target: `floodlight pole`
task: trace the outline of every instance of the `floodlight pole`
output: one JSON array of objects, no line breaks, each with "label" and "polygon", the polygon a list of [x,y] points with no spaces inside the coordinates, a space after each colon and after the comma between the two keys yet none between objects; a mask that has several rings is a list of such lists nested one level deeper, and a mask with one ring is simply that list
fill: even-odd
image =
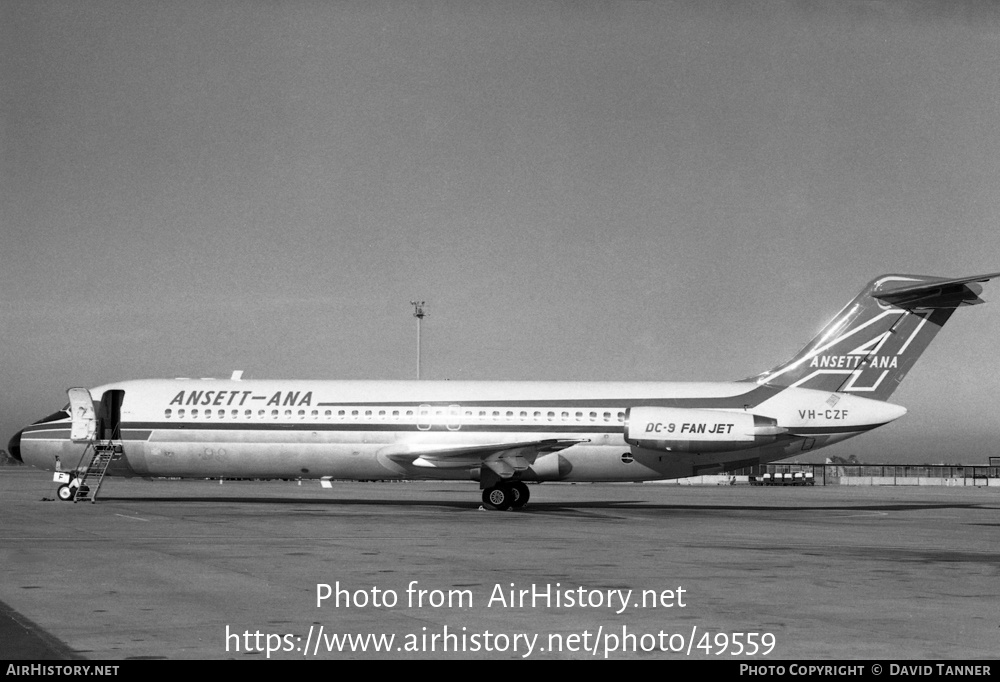
[{"label": "floodlight pole", "polygon": [[417,319],[417,380],[421,379],[421,321],[427,314],[425,308],[426,304],[425,301],[411,301],[410,303],[415,307],[414,315]]}]

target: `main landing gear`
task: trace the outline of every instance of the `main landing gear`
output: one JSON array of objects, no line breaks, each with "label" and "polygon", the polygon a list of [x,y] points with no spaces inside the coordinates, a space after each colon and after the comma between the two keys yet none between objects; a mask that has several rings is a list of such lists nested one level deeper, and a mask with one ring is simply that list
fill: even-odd
[{"label": "main landing gear", "polygon": [[530,495],[527,485],[519,480],[511,483],[501,483],[483,490],[482,497],[483,502],[486,507],[502,511],[523,508],[528,502]]}]

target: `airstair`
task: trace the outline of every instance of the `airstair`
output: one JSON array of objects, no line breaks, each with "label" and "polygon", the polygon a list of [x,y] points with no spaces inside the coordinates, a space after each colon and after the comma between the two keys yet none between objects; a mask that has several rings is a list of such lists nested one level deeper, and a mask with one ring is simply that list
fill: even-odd
[{"label": "airstair", "polygon": [[95,502],[99,491],[111,462],[123,454],[123,447],[120,440],[94,440],[90,444],[84,454],[84,458],[91,452],[91,458],[89,463],[79,476],[79,485],[75,488],[74,503],[88,501]]}]

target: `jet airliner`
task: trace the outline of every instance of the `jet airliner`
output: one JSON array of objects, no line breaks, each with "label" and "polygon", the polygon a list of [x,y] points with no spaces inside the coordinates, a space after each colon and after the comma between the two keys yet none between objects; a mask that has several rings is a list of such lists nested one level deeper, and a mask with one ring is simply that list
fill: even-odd
[{"label": "jet airliner", "polygon": [[189,379],[136,380],[68,390],[70,404],[18,432],[9,442],[9,453],[27,464],[55,472],[60,500],[90,499],[88,475],[99,467],[98,487],[104,476],[350,480],[435,479],[479,481],[484,506],[494,509],[522,508],[529,500],[529,482],[647,481],[723,472],[779,460],[838,443],[891,422],[907,411],[887,400],[927,346],[957,308],[980,303],[981,284],[1000,275],[992,274],[953,279],[912,275],[884,275],[873,280],[793,358],[757,376],[730,382],[682,382],[288,381]]}]

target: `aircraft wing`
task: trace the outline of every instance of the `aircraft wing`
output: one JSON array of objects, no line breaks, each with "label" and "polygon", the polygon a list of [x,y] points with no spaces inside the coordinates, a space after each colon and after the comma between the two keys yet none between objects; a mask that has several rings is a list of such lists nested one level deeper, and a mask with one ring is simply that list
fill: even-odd
[{"label": "aircraft wing", "polygon": [[429,468],[464,468],[476,466],[486,466],[503,478],[508,478],[518,471],[526,470],[539,455],[559,451],[579,443],[589,442],[589,439],[544,439],[542,440],[452,447],[428,445],[406,445],[394,446],[391,450],[379,452],[384,456],[401,464]]}]

